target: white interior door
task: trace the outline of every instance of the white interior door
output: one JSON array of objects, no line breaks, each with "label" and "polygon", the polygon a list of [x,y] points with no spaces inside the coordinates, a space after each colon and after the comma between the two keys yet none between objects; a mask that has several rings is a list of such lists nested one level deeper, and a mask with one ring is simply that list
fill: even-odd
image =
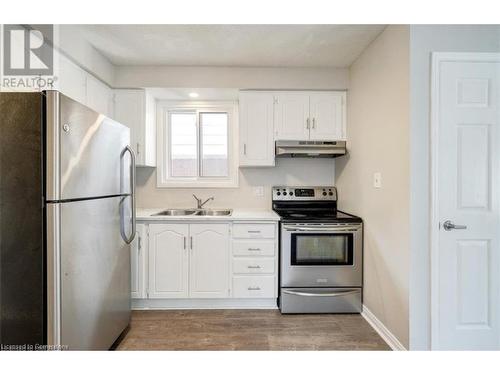
[{"label": "white interior door", "polygon": [[451,350],[492,350],[500,348],[500,301],[499,296],[500,274],[499,242],[500,232],[499,207],[500,185],[500,139],[499,118],[500,56],[490,54],[481,61],[474,61],[481,56],[467,56],[448,59],[435,57],[434,72],[433,114],[434,146],[435,216],[436,231],[439,223],[439,231],[434,235],[432,266],[432,349]]}]

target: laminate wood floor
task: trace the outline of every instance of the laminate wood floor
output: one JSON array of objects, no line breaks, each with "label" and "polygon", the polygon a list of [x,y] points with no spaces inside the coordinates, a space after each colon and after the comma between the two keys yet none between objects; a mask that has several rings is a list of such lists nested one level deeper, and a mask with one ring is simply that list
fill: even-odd
[{"label": "laminate wood floor", "polygon": [[116,350],[389,350],[388,346],[366,321],[358,314],[337,315],[333,314],[295,315],[281,315],[278,310],[170,310],[166,311],[133,311],[130,329],[118,346]]}]

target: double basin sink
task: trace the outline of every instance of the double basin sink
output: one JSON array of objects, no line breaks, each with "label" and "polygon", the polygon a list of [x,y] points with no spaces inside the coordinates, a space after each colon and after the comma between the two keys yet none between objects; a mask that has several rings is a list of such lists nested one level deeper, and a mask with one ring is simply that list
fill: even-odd
[{"label": "double basin sink", "polygon": [[167,209],[160,212],[154,214],[151,216],[230,216],[233,210],[230,209]]}]

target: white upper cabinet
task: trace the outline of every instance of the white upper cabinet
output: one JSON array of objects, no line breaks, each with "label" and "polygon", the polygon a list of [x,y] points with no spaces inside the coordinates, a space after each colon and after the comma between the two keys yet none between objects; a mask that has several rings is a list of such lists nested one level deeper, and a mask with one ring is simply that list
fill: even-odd
[{"label": "white upper cabinet", "polygon": [[190,224],[190,246],[191,250],[190,265],[190,298],[225,298],[229,297],[229,224]]},{"label": "white upper cabinet", "polygon": [[241,91],[239,98],[240,126],[240,166],[274,166],[275,140],[294,141],[317,140],[346,140],[346,91],[290,91],[286,92],[266,91]]},{"label": "white upper cabinet", "polygon": [[240,132],[240,166],[274,166],[274,144],[273,123],[274,97],[273,93],[251,92],[240,92],[239,98]]},{"label": "white upper cabinet", "polygon": [[87,106],[93,110],[109,117],[113,117],[113,91],[109,86],[93,76],[74,63],[64,55],[58,54],[59,64],[58,80],[56,83],[56,87],[61,93],[82,104]]},{"label": "white upper cabinet", "polygon": [[113,91],[106,85],[97,79],[90,75],[87,75],[86,103],[86,105],[99,113],[103,114],[109,117],[113,117]]},{"label": "white upper cabinet", "polygon": [[345,104],[346,92],[326,92],[293,92],[279,93],[275,94],[275,115],[274,119],[275,137],[276,140],[345,140],[346,136],[346,113]]},{"label": "white upper cabinet", "polygon": [[65,56],[59,55],[59,75],[57,84],[57,88],[61,93],[82,104],[86,104],[87,95],[86,90],[87,81],[86,83],[87,73],[77,66],[67,58]]},{"label": "white upper cabinet", "polygon": [[155,102],[153,98],[147,94],[145,90],[141,89],[118,89],[114,91],[114,119],[130,128],[130,144],[136,155],[136,162],[138,166],[148,166],[152,167],[156,166],[156,133],[155,110]]},{"label": "white upper cabinet", "polygon": [[346,92],[318,92],[310,94],[310,140],[345,140],[346,134],[345,135],[346,113],[344,104],[345,102]]},{"label": "white upper cabinet", "polygon": [[305,140],[309,139],[309,93],[305,92],[283,92],[281,93],[275,93],[274,118],[275,140]]}]

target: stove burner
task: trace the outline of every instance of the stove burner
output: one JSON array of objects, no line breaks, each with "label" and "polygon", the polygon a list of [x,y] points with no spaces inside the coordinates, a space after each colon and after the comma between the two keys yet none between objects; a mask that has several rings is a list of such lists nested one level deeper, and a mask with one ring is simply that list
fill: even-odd
[{"label": "stove burner", "polygon": [[[337,195],[335,187],[331,186],[313,187],[287,187],[281,186],[279,187],[273,187],[273,193],[272,208],[281,218],[284,221],[304,223],[309,222],[322,223],[344,223],[361,222],[360,218],[347,214],[337,210]],[[332,195],[328,195],[331,190]]]}]

